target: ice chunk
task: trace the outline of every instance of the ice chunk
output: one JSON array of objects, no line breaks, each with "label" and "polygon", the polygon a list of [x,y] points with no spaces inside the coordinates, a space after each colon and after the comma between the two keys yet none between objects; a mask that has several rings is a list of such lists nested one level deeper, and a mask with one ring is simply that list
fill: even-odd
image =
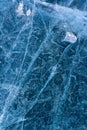
[{"label": "ice chunk", "polygon": [[23,10],[24,6],[23,2],[20,2],[16,11],[17,15],[20,16],[24,15],[24,14]]},{"label": "ice chunk", "polygon": [[77,41],[77,37],[71,32],[66,32],[66,33],[65,37],[63,41],[70,42],[71,43],[75,43]]},{"label": "ice chunk", "polygon": [[29,16],[31,15],[31,10],[29,8],[26,12],[26,15]]}]

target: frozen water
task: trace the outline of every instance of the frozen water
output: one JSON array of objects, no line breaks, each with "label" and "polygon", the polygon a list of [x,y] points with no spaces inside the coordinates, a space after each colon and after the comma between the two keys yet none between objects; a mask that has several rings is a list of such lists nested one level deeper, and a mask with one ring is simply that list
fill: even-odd
[{"label": "frozen water", "polygon": [[66,33],[65,37],[63,41],[70,42],[71,43],[75,43],[77,41],[77,37],[71,32],[66,32]]},{"label": "frozen water", "polygon": [[16,10],[17,15],[20,16],[24,15],[23,9],[24,7],[23,2],[20,2],[17,9]]},{"label": "frozen water", "polygon": [[29,16],[31,15],[31,10],[29,8],[26,12],[26,15]]},{"label": "frozen water", "polygon": [[0,130],[87,130],[87,10],[87,1],[85,0],[82,1],[80,0],[32,0],[0,0]]}]

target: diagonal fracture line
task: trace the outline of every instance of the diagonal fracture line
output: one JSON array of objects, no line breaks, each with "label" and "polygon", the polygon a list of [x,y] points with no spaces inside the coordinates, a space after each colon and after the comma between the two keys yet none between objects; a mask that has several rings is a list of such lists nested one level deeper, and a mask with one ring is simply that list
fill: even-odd
[{"label": "diagonal fracture line", "polygon": [[[67,77],[69,77],[66,85],[65,85],[63,94],[61,98],[60,99],[59,104],[58,102],[59,105],[57,111],[57,115],[60,113],[62,105],[64,104],[67,98],[69,92],[71,80],[71,76],[75,67],[75,63],[74,65],[73,63],[76,57],[76,55],[78,55],[79,48],[79,44],[77,47],[75,56],[73,58],[72,64],[72,68],[70,69],[69,76]],[[56,121],[58,126],[58,116],[55,118],[57,118]]]},{"label": "diagonal fracture line", "polygon": [[26,28],[29,24],[27,24],[27,21],[22,27],[17,36],[13,44],[13,46],[10,51],[9,54],[10,52],[9,56],[10,56],[13,50],[17,45],[16,43],[18,40],[20,35]]},{"label": "diagonal fracture line", "polygon": [[24,63],[28,50],[29,43],[31,36],[31,35],[33,31],[33,19],[35,11],[35,3],[34,1],[33,12],[32,10],[33,13],[31,23],[31,30],[29,34],[28,41],[26,46],[25,51],[21,65],[19,71],[19,76],[17,78],[16,84],[17,83],[20,77],[22,70],[22,66],[23,68]]},{"label": "diagonal fracture line", "polygon": [[47,36],[43,42],[41,44],[37,51],[33,57],[31,62],[28,68],[26,73],[21,80],[20,84],[18,85],[21,86],[23,84],[28,76],[29,73],[32,69],[32,67],[38,57],[41,53],[43,49],[43,46],[46,42],[50,34],[48,35]]},{"label": "diagonal fracture line", "polygon": [[34,103],[31,103],[31,105],[28,111],[29,112],[36,104],[37,103],[40,96],[43,92],[45,88],[46,88],[48,84],[54,76],[56,73],[57,66],[55,66],[57,65],[53,66],[52,71],[48,79],[43,87],[40,91],[39,94],[38,94],[36,99],[34,99],[36,100],[32,102]]}]

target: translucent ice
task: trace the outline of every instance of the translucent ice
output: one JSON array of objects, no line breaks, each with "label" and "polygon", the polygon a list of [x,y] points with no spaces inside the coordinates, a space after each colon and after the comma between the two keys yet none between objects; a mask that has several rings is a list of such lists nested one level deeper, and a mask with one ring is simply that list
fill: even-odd
[{"label": "translucent ice", "polygon": [[0,130],[87,130],[87,10],[87,1],[85,0],[81,1],[81,0],[75,1],[77,0],[0,0]]}]

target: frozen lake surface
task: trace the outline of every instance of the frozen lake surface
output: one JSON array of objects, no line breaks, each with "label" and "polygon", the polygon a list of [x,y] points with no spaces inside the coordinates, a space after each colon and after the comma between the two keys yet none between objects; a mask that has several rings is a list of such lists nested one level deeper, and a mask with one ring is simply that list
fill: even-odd
[{"label": "frozen lake surface", "polygon": [[0,0],[0,130],[87,130],[87,0],[24,0]]}]

